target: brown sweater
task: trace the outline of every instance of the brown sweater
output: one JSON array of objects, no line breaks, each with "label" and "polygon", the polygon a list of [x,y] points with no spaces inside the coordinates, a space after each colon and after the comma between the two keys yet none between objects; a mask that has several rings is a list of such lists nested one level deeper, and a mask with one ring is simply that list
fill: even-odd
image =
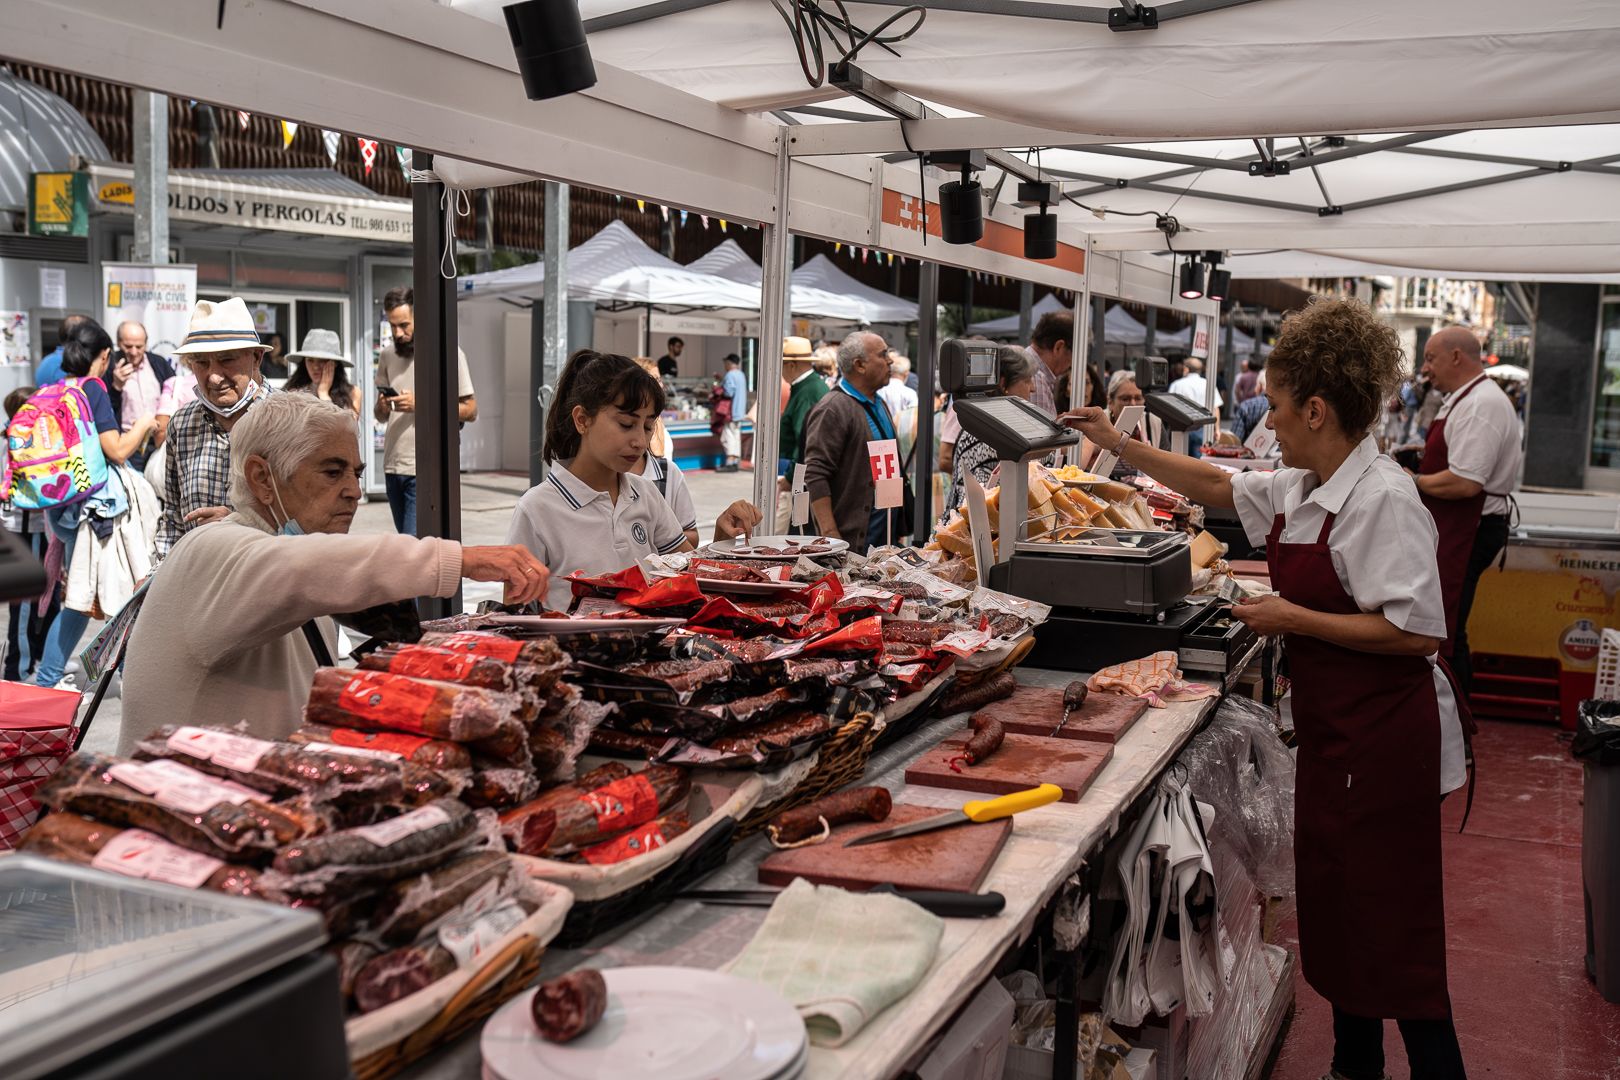
[{"label": "brown sweater", "polygon": [[824,396],[809,413],[803,442],[807,487],[812,503],[821,498],[831,498],[839,535],[857,551],[865,552],[875,495],[867,446],[872,437],[866,413],[860,403],[845,393],[835,389]]}]

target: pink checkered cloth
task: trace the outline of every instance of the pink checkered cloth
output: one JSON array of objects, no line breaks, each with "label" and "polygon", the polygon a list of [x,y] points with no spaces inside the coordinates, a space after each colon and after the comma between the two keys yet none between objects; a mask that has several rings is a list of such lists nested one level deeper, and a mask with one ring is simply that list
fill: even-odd
[{"label": "pink checkered cloth", "polygon": [[13,848],[39,815],[38,790],[72,752],[77,732],[74,722],[80,696],[76,693],[0,681],[0,850]]}]

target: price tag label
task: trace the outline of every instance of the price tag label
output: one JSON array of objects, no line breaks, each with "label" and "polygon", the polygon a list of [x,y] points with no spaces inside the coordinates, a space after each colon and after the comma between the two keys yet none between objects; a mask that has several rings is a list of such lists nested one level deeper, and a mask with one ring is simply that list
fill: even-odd
[{"label": "price tag label", "polygon": [[970,471],[965,471],[966,498],[978,583],[981,587],[988,584],[989,570],[994,561],[994,549],[986,495],[982,486]]},{"label": "price tag label", "polygon": [[871,472],[875,489],[874,509],[890,509],[904,506],[904,481],[897,440],[886,440],[874,440],[867,443]]},{"label": "price tag label", "polygon": [[1266,426],[1266,420],[1269,416],[1269,410],[1261,419],[1245,441],[1245,445],[1253,452],[1256,458],[1262,458],[1270,456],[1276,444],[1276,435],[1275,431]]},{"label": "price tag label", "polygon": [[810,500],[807,484],[805,464],[794,464],[792,471],[790,493],[791,499],[790,522],[796,526],[806,525],[810,519]]}]

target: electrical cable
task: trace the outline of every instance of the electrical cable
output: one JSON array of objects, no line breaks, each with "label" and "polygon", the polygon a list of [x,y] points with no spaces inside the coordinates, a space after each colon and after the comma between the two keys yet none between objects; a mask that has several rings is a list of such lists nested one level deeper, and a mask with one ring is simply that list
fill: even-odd
[{"label": "electrical cable", "polygon": [[928,220],[928,202],[926,196],[925,158],[923,154],[914,150],[911,146],[907,129],[907,121],[902,119],[899,123],[903,143],[908,151],[914,153],[917,159],[919,175],[919,201],[922,213],[922,246],[926,247]]},{"label": "electrical cable", "polygon": [[[900,55],[892,46],[909,38],[920,29],[928,13],[922,4],[913,4],[902,8],[867,32],[853,23],[842,0],[830,0],[838,15],[830,14],[822,8],[822,0],[771,0],[772,5],[783,19],[794,39],[794,44],[803,73],[812,88],[819,88],[825,82],[826,69],[823,34],[828,37],[841,62],[849,61],[868,45],[875,44],[895,55]],[[885,33],[898,22],[911,15],[916,15],[916,22],[903,32]],[[838,40],[840,32],[849,39],[848,48],[843,47]]]}]

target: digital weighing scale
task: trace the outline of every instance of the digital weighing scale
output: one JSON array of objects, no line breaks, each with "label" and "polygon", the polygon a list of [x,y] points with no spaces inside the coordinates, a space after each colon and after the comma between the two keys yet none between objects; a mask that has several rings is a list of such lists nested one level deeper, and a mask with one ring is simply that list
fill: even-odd
[{"label": "digital weighing scale", "polygon": [[989,587],[1052,605],[1051,615],[1038,629],[1030,663],[1063,670],[1088,671],[1162,650],[1181,651],[1199,663],[1182,665],[1204,671],[1220,671],[1252,643],[1253,633],[1229,616],[1227,606],[1217,601],[1187,598],[1192,576],[1190,545],[1185,533],[1090,528],[1059,543],[1027,538],[1028,462],[1079,442],[1079,435],[1020,399],[994,395],[998,373],[997,345],[953,339],[941,344],[939,370],[963,429],[990,446],[1000,459],[1001,490],[998,556],[986,575]]}]

